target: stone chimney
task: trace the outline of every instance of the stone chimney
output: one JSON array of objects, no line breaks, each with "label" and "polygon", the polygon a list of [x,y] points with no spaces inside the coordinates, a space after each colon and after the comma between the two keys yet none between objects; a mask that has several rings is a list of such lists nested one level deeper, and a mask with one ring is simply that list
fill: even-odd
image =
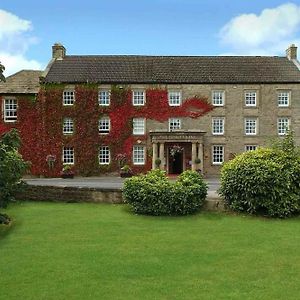
[{"label": "stone chimney", "polygon": [[65,48],[62,44],[58,43],[55,43],[52,47],[52,58],[54,59],[61,60],[65,57],[66,53],[66,49]]},{"label": "stone chimney", "polygon": [[289,60],[297,60],[297,46],[296,48],[295,44],[291,44],[287,50],[286,51],[286,55]]}]

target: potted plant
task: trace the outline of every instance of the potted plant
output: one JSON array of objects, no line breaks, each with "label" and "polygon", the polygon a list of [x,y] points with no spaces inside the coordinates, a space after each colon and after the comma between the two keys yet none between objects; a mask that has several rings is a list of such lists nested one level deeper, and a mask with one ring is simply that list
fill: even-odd
[{"label": "potted plant", "polygon": [[170,155],[174,158],[176,154],[181,153],[183,152],[184,148],[179,145],[173,145],[169,150]]},{"label": "potted plant", "polygon": [[66,179],[73,179],[74,177],[74,171],[72,170],[72,166],[70,165],[65,165],[62,170],[60,176],[61,174],[61,178]]},{"label": "potted plant", "polygon": [[201,159],[200,158],[196,158],[194,162],[196,163],[194,164],[200,164],[201,163]]},{"label": "potted plant", "polygon": [[131,177],[133,174],[131,169],[129,165],[123,165],[125,166],[121,167],[120,172],[120,177]]},{"label": "potted plant", "polygon": [[117,154],[115,158],[117,162],[120,169],[124,166],[125,166],[127,159],[127,157],[125,153],[121,153]]},{"label": "potted plant", "polygon": [[47,154],[46,161],[48,165],[49,169],[53,169],[54,167],[54,165],[56,161],[56,156],[54,155],[49,154],[48,156]]},{"label": "potted plant", "polygon": [[155,161],[155,166],[158,167],[161,165],[161,159],[159,158],[158,157]]}]

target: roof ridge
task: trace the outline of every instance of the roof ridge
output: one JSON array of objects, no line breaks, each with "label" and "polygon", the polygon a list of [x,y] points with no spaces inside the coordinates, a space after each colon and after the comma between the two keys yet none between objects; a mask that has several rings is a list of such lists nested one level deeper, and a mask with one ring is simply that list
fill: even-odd
[{"label": "roof ridge", "polygon": [[260,56],[248,55],[158,55],[138,54],[89,54],[87,55],[67,55],[63,58],[76,58],[81,57],[79,58],[85,57],[89,58],[90,57],[137,57],[156,58],[160,58],[158,57],[165,58],[173,58],[171,57],[188,58],[190,57],[195,58],[280,58],[287,59],[287,57],[285,56],[270,56],[264,55]]}]

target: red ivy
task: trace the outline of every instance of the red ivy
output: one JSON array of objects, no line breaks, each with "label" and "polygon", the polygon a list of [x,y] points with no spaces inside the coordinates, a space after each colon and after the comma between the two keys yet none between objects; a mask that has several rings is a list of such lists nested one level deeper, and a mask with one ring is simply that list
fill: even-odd
[{"label": "red ivy", "polygon": [[[62,106],[62,97],[64,86],[60,85],[46,86],[41,89],[36,103],[25,98],[19,97],[18,122],[13,124],[0,124],[0,134],[8,130],[12,127],[19,129],[22,141],[21,153],[25,159],[32,162],[32,173],[36,175],[53,176],[58,176],[62,168],[62,150],[63,146],[75,147],[75,163],[74,170],[77,174],[86,175],[97,175],[102,172],[115,171],[119,168],[114,158],[119,153],[125,153],[134,172],[144,172],[151,169],[152,161],[150,154],[151,150],[147,151],[146,166],[133,166],[131,161],[133,145],[137,144],[146,145],[149,136],[132,136],[132,118],[137,117],[155,120],[159,122],[167,121],[171,117],[182,117],[197,118],[207,113],[214,108],[204,98],[194,97],[185,100],[181,106],[169,106],[167,89],[146,89],[146,104],[142,106],[132,106],[132,90],[125,88],[121,89],[116,86],[112,86],[111,97],[111,105],[107,107],[98,105],[98,87],[94,85],[76,85],[75,90],[75,106]],[[112,162],[108,167],[98,166],[98,150],[100,145],[110,146]],[[98,121],[101,115],[109,115],[112,129],[108,135],[100,135],[98,131]],[[72,118],[75,126],[73,135],[63,135],[62,130],[63,120],[66,116]],[[53,155],[57,158],[52,169],[46,161],[47,155]]]}]

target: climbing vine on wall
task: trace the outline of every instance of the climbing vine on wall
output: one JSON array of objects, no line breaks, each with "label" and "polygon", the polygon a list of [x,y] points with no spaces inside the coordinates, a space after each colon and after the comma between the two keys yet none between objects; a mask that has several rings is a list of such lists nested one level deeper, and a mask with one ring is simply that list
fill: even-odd
[{"label": "climbing vine on wall", "polygon": [[[132,135],[132,119],[136,117],[149,119],[161,122],[167,121],[171,117],[182,117],[197,118],[214,109],[204,98],[194,97],[184,100],[181,106],[169,106],[168,99],[168,93],[166,89],[155,88],[146,90],[146,102],[144,106],[132,106],[132,90],[125,86],[112,86],[110,106],[98,106],[98,86],[91,84],[76,85],[75,90],[75,103],[71,106],[62,106],[62,97],[65,86],[57,84],[51,85],[46,84],[41,89],[36,102],[21,100],[18,112],[18,123],[14,125],[20,131],[23,142],[22,153],[25,159],[32,161],[32,174],[50,176],[58,176],[62,168],[62,146],[74,147],[75,153],[75,160],[74,171],[81,175],[98,175],[103,172],[116,171],[118,167],[115,157],[120,153],[125,153],[127,160],[135,172],[143,172],[151,169],[152,162],[151,157],[151,148],[146,151],[147,158],[145,166],[133,166],[131,161],[133,145],[138,144],[147,146],[148,134],[135,136]],[[107,166],[100,166],[98,162],[98,152],[101,145],[109,146],[111,153],[111,164]],[[111,124],[111,129],[108,135],[100,135],[98,129],[98,121],[101,116],[109,116]],[[74,124],[74,134],[65,136],[62,131],[63,118],[73,118]],[[50,169],[46,158],[49,154],[57,157],[55,162]],[[0,124],[0,133],[10,126]]]}]

